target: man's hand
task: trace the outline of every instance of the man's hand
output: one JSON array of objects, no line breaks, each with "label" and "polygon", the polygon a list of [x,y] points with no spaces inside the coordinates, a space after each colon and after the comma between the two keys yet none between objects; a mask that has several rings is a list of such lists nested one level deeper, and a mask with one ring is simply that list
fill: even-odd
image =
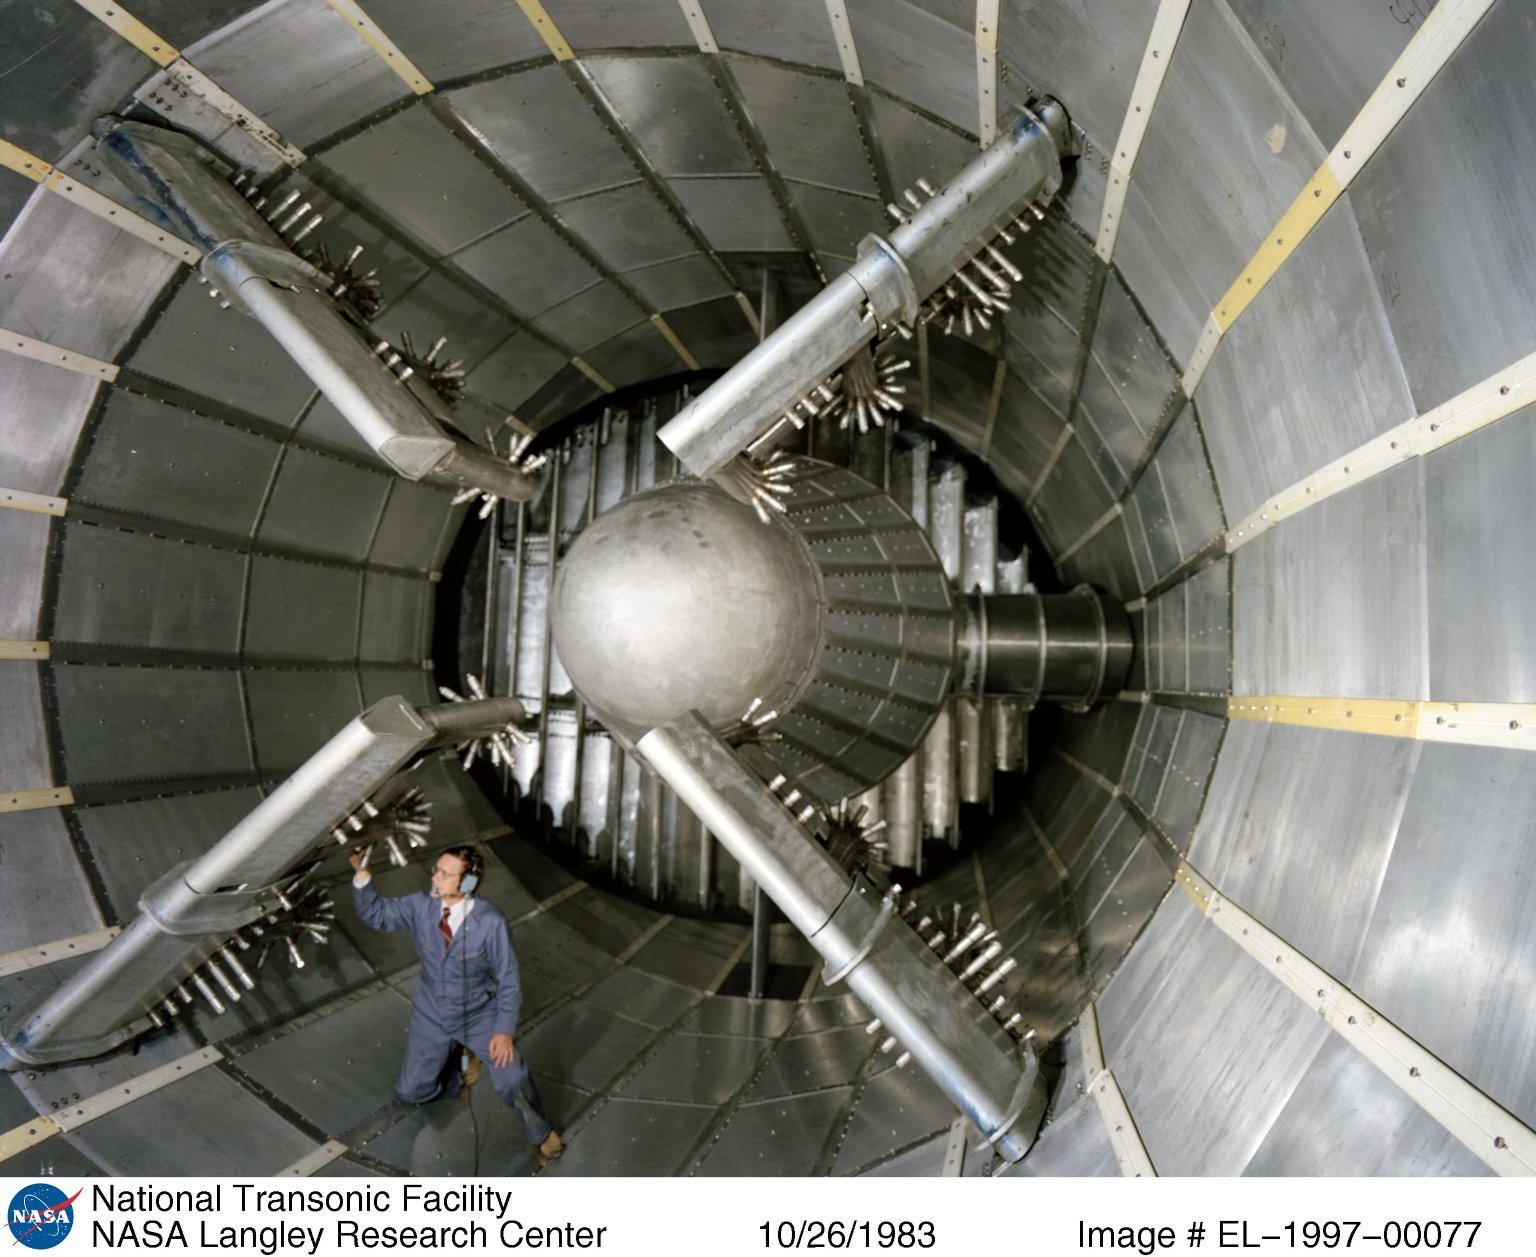
[{"label": "man's hand", "polygon": [[371,879],[371,873],[362,867],[363,861],[366,857],[367,849],[363,847],[354,847],[349,852],[348,856],[349,862],[354,872],[354,883],[361,883]]},{"label": "man's hand", "polygon": [[499,1068],[504,1068],[512,1063],[515,1058],[514,1038],[508,1034],[492,1034],[489,1043],[489,1053],[492,1066]]}]

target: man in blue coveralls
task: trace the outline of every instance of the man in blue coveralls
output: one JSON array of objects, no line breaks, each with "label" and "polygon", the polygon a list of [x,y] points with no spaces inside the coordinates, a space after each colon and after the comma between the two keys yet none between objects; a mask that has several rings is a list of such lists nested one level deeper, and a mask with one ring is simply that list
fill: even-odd
[{"label": "man in blue coveralls", "polygon": [[351,852],[354,904],[362,922],[380,931],[409,930],[422,967],[413,999],[404,1064],[395,1088],[399,1098],[415,1105],[458,1092],[457,1070],[450,1067],[456,1043],[490,1064],[493,1087],[504,1103],[518,1110],[537,1166],[542,1167],[563,1151],[562,1141],[544,1112],[533,1078],[513,1042],[521,1001],[519,972],[506,919],[498,908],[472,894],[483,875],[483,856],[472,846],[445,849],[434,866],[430,890],[383,900],[371,883],[362,848]]}]

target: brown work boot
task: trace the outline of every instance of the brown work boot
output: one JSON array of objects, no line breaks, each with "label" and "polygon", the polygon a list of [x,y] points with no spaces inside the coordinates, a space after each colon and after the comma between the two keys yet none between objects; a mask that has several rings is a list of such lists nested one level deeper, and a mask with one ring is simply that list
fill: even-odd
[{"label": "brown work boot", "polygon": [[564,1150],[564,1144],[558,1132],[552,1129],[542,1143],[533,1149],[533,1160],[536,1167],[542,1169],[552,1161],[561,1156]]},{"label": "brown work boot", "polygon": [[466,1049],[463,1055],[462,1085],[465,1089],[471,1087],[479,1080],[481,1073],[481,1061],[471,1052]]}]

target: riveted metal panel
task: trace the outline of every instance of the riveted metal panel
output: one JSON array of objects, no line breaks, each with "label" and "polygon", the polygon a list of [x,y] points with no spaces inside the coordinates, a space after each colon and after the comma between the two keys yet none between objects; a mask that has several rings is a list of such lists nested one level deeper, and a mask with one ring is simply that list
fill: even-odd
[{"label": "riveted metal panel", "polygon": [[685,1024],[694,1033],[763,1038],[778,1037],[784,1034],[794,1019],[798,1006],[787,1001],[775,1000],[756,1000],[736,997],[714,996],[704,1001]]},{"label": "riveted metal panel", "polygon": [[1015,497],[1024,498],[1039,476],[1064,425],[1058,414],[1046,403],[1035,389],[1035,381],[1019,374],[1011,365],[1004,383],[989,449],[989,463]]},{"label": "riveted metal panel", "polygon": [[1223,4],[1192,5],[1138,157],[1115,257],[1126,278],[1168,340],[1176,360],[1185,361],[1209,312],[1323,159],[1324,152],[1246,34]]},{"label": "riveted metal panel", "polygon": [[[1530,819],[1536,806],[1536,783],[1520,751],[1424,744],[1352,989],[1429,1050],[1528,1124],[1536,1119],[1536,1047],[1528,1031],[1536,1016],[1536,893],[1531,876]],[[1455,1018],[1443,1015],[1447,1005],[1459,1010]]]},{"label": "riveted metal panel", "polygon": [[1111,494],[1080,439],[1075,435],[1067,443],[1033,507],[1032,515],[1046,545],[1057,553],[1077,539],[1109,509],[1112,503]]},{"label": "riveted metal panel", "polygon": [[947,1129],[955,1114],[954,1107],[932,1081],[916,1067],[888,1069],[871,1079],[860,1094],[859,1102],[844,1136],[832,1173],[840,1175],[860,1170],[929,1135]]},{"label": "riveted metal panel", "polygon": [[639,176],[632,162],[585,97],[561,67],[548,65],[456,90],[447,96],[457,113],[474,128],[496,154],[545,201],[554,202],[634,181]]},{"label": "riveted metal panel", "polygon": [[574,1140],[562,1159],[542,1173],[567,1177],[599,1175],[652,1175],[681,1173],[688,1151],[718,1113],[714,1107],[635,1100],[620,1097],[606,1103],[581,1130],[581,1139]]},{"label": "riveted metal panel", "polygon": [[47,5],[12,5],[7,13],[6,32],[10,69],[0,95],[0,116],[7,118],[7,140],[51,162],[61,158],[78,136],[88,132],[96,116],[109,110],[154,68],[152,62],[83,10],[57,10]]},{"label": "riveted metal panel", "polygon": [[1355,180],[1350,196],[1364,239],[1372,285],[1387,298],[1387,312],[1418,411],[1425,411],[1536,349],[1536,296],[1523,280],[1536,247],[1536,229],[1526,216],[1509,210],[1536,197],[1536,132],[1531,128],[1522,69],[1536,53],[1536,35],[1517,6],[1495,4]]},{"label": "riveted metal panel", "polygon": [[423,705],[440,701],[436,686],[432,682],[431,674],[420,669],[405,670],[398,668],[376,668],[360,667],[359,674],[362,692],[362,705],[367,706],[385,697],[400,695],[412,704]]},{"label": "riveted metal panel", "polygon": [[0,358],[0,393],[8,402],[0,412],[0,485],[51,495],[56,493],[62,485],[79,433],[97,394],[98,381],[51,365],[6,354]]},{"label": "riveted metal panel", "polygon": [[651,1028],[580,1000],[558,1010],[551,1016],[520,1036],[529,1053],[529,1059],[539,1062],[540,1073],[587,1090],[598,1090],[607,1085],[656,1034]]},{"label": "riveted metal panel", "polygon": [[1189,560],[1222,532],[1224,522],[1210,470],[1195,422],[1193,408],[1186,407],[1169,431],[1156,458],[1158,473],[1162,480],[1180,560]]},{"label": "riveted metal panel", "polygon": [[1230,559],[1223,558],[1198,572],[1185,583],[1186,606],[1187,682],[1189,690],[1199,693],[1229,693],[1231,688],[1229,662],[1229,579]]},{"label": "riveted metal panel", "polygon": [[249,655],[340,661],[355,659],[363,573],[359,571],[258,555],[251,558],[251,579],[244,648]]},{"label": "riveted metal panel", "polygon": [[1530,410],[1434,453],[1424,460],[1427,529],[1430,698],[1446,700],[1536,702],[1536,647],[1530,636],[1533,592],[1530,582],[1513,574],[1530,572],[1536,564],[1536,542],[1530,530],[1513,522],[1522,518],[1536,466],[1536,410]]},{"label": "riveted metal panel", "polygon": [[[1243,1171],[1330,1032],[1319,1017],[1203,918],[1185,894],[1170,894],[1098,1003],[1102,1045],[1150,1156],[1162,1175],[1233,1174]],[[1213,1111],[1224,1115],[1217,1125],[1207,1120]]]},{"label": "riveted metal panel", "polygon": [[825,254],[852,260],[856,255],[859,242],[867,235],[882,228],[883,211],[879,201],[871,197],[855,197],[839,191],[794,181],[786,181],[789,198],[808,234],[813,248]]},{"label": "riveted metal panel", "polygon": [[162,251],[59,197],[37,190],[5,235],[0,254],[0,327],[110,362],[138,323],[145,308],[179,269],[178,263]]},{"label": "riveted metal panel", "polygon": [[516,410],[548,383],[568,362],[568,357],[544,341],[526,332],[518,332],[493,350],[468,376],[469,386],[476,396],[492,400],[511,410]]},{"label": "riveted metal panel", "polygon": [[[733,58],[729,65],[754,122],[779,172],[786,178],[869,197],[878,197],[878,190],[844,81],[806,73],[774,64]],[[868,230],[883,230],[887,220],[879,206]]]},{"label": "riveted metal panel", "polygon": [[89,848],[95,870],[120,921],[131,919],[145,887],[178,864],[201,855],[260,803],[263,795],[256,790],[244,788],[77,808],[74,818]]},{"label": "riveted metal panel", "polygon": [[847,6],[864,76],[887,91],[974,135],[979,119],[975,66],[974,30],[962,30],[902,0],[848,0]]},{"label": "riveted metal panel", "polygon": [[[922,178],[939,187],[976,156],[976,145],[968,138],[923,116],[879,91],[870,93],[870,114],[876,146],[883,155],[896,191],[909,187],[916,191],[916,180]],[[963,71],[968,81],[974,81],[974,59]]]},{"label": "riveted metal panel", "polygon": [[715,249],[725,252],[787,251],[793,248],[768,183],[764,179],[753,177],[734,178],[673,178],[670,186],[704,236]]},{"label": "riveted metal panel", "polygon": [[[238,1069],[327,1134],[337,1135],[360,1124],[390,1098],[399,1067],[411,1005],[399,990],[387,987],[357,1002],[336,1009],[314,1021],[240,1056]],[[318,1061],[333,1062],[336,1067],[321,1074],[312,1065]]]},{"label": "riveted metal panel", "polygon": [[427,571],[436,564],[447,543],[447,529],[460,517],[451,504],[451,493],[432,486],[397,479],[392,484],[368,557],[374,563]]},{"label": "riveted metal panel", "polygon": [[1174,878],[1165,860],[1155,846],[1156,840],[1148,834],[1142,834],[1090,919],[1085,923],[1083,945],[1094,991],[1102,991],[1129,952],[1171,885]]},{"label": "riveted metal panel", "polygon": [[642,5],[614,5],[611,0],[547,0],[547,10],[571,45],[578,49],[603,49],[636,46],[694,47],[695,42],[680,6],[668,4]]},{"label": "riveted metal panel", "polygon": [[1148,438],[1113,389],[1103,366],[1096,357],[1090,356],[1086,364],[1075,422],[1079,433],[1101,475],[1117,498],[1148,443]]},{"label": "riveted metal panel", "polygon": [[1140,431],[1150,435],[1177,381],[1172,366],[1149,325],[1126,290],[1118,272],[1111,269],[1104,283],[1093,341],[1093,353],[1115,395]]},{"label": "riveted metal panel", "polygon": [[392,483],[391,479],[306,450],[288,449],[262,517],[258,535],[261,540],[359,561],[366,557]]},{"label": "riveted metal panel", "polygon": [[614,269],[623,271],[691,255],[696,246],[649,185],[632,184],[568,201],[557,207],[563,223],[583,237],[587,244]]},{"label": "riveted metal panel", "polygon": [[136,395],[113,392],[84,463],[73,497],[99,505],[187,523],[238,535],[250,534],[280,449],[275,443]]},{"label": "riveted metal panel", "polygon": [[1234,554],[1234,693],[1325,696],[1377,696],[1404,699],[1427,699],[1422,460],[1413,460],[1327,499],[1278,526]]},{"label": "riveted metal panel", "polygon": [[0,637],[28,641],[36,639],[39,607],[43,579],[47,562],[51,520],[48,516],[32,512],[0,510]]},{"label": "riveted metal panel", "polygon": [[762,1040],[678,1034],[668,1039],[635,1076],[624,1084],[623,1095],[630,1098],[722,1106],[750,1079],[766,1046]]},{"label": "riveted metal panel", "polygon": [[1131,855],[1142,841],[1140,826],[1118,802],[1103,809],[1082,845],[1075,852],[1068,864],[1073,897],[1077,904],[1079,919],[1087,923],[1103,909],[1106,898]]},{"label": "riveted metal panel", "polygon": [[154,536],[71,523],[65,525],[53,634],[55,640],[145,647],[173,651],[208,651],[232,653],[237,649],[247,560],[234,551],[168,541]]},{"label": "riveted metal panel", "polygon": [[379,572],[370,572],[365,576],[358,657],[371,661],[418,660],[426,654],[432,588],[427,582]]},{"label": "riveted metal panel", "polygon": [[402,344],[404,334],[409,333],[416,351],[423,354],[440,337],[447,337],[447,343],[439,355],[438,362],[459,360],[473,364],[507,338],[514,328],[513,321],[438,272],[430,272],[376,319],[373,326],[397,344]]},{"label": "riveted metal panel", "polygon": [[1074,1102],[1055,1114],[1015,1173],[1027,1176],[1117,1177],[1120,1173],[1108,1130],[1093,1099],[1079,1096]]},{"label": "riveted metal panel", "polygon": [[598,272],[564,242],[552,228],[541,219],[528,216],[479,241],[455,255],[455,263],[486,285],[508,306],[527,319],[597,282]]},{"label": "riveted metal panel", "polygon": [[528,212],[521,202],[424,108],[418,105],[395,114],[375,126],[340,143],[315,160],[339,175],[352,189],[429,247],[443,254],[454,251]]},{"label": "riveted metal panel", "polygon": [[1138,520],[1146,540],[1151,573],[1155,579],[1162,579],[1180,563],[1180,553],[1158,461],[1154,460],[1133,491],[1132,498],[1135,504]]},{"label": "riveted metal panel", "polygon": [[549,56],[549,49],[531,21],[508,9],[505,0],[436,0],[428,7],[415,0],[367,0],[366,11],[426,76],[436,83],[469,75],[486,69]]},{"label": "riveted metal panel", "polygon": [[850,1025],[783,1041],[779,1044],[748,1096],[749,1101],[763,1101],[822,1089],[855,1080],[866,1059],[871,1056],[879,1039],[866,1033],[863,1025]]},{"label": "riveted metal panel", "polygon": [[665,176],[752,174],[756,169],[750,152],[727,109],[711,67],[700,57],[643,58],[616,57],[595,59],[587,66],[654,167]]},{"label": "riveted metal panel", "polygon": [[410,89],[372,48],[349,29],[344,19],[322,0],[285,0],[255,10],[248,18],[223,29],[186,50],[189,60],[293,144],[303,147],[409,93]]},{"label": "riveted metal panel", "polygon": [[287,772],[297,767],[360,711],[360,699],[356,675],[349,671],[294,671],[274,669],[249,670],[245,679],[258,764],[265,773]]},{"label": "riveted metal panel", "polygon": [[1193,711],[1184,713],[1154,814],[1165,831],[1181,849],[1187,847],[1203,803],[1205,791],[1227,722]]},{"label": "riveted metal panel", "polygon": [[[705,369],[731,366],[757,342],[734,297],[721,299],[701,300],[682,309],[667,309],[665,318]],[[695,269],[693,262],[672,264],[632,273],[627,277],[639,287],[642,276],[660,280],[670,267],[688,268],[667,275],[666,286],[672,290],[675,280],[698,285],[690,296],[718,285],[717,272],[707,273],[700,258]]]},{"label": "riveted metal panel", "polygon": [[[203,1069],[163,1089],[146,1094],[125,1107],[97,1118],[71,1133],[74,1142],[111,1174],[184,1175],[272,1174],[314,1149],[314,1143],[217,1068]],[[175,1139],[164,1138],[167,1129],[176,1131]],[[230,1139],[230,1131],[240,1131],[240,1139]]]},{"label": "riveted metal panel", "polygon": [[1114,782],[1123,782],[1136,729],[1141,712],[1137,706],[1124,703],[1108,703],[1088,713],[1063,712],[1055,745]]},{"label": "riveted metal panel", "polygon": [[1419,745],[1408,740],[1277,726],[1266,741],[1248,798],[1225,841],[1211,849],[1217,863],[1201,867],[1228,896],[1325,969],[1347,983],[1351,981],[1397,834],[1418,756]]},{"label": "riveted metal panel", "polygon": [[1188,689],[1187,612],[1187,585],[1180,584],[1158,598],[1155,604],[1155,658],[1154,662],[1155,682],[1150,687],[1157,690],[1180,691]]},{"label": "riveted metal panel", "polygon": [[314,385],[260,323],[232,309],[223,311],[209,296],[210,288],[189,280],[183,283],[128,361],[134,369],[224,404],[291,427],[315,391]]},{"label": "riveted metal panel", "polygon": [[[1198,396],[1200,414],[1224,497],[1234,520],[1242,518],[1273,495],[1412,415],[1413,409],[1379,290],[1353,220],[1354,196],[1338,201],[1227,334],[1208,368]],[[1350,300],[1319,301],[1323,291],[1351,293]]]},{"label": "riveted metal panel", "polygon": [[1027,13],[1006,11],[999,27],[999,55],[1019,68],[1034,87],[1069,102],[1073,120],[1108,146],[1118,137],[1157,6],[1133,0],[1062,0],[1054,5],[1032,7]]},{"label": "riveted metal panel", "polygon": [[577,354],[582,354],[641,321],[644,315],[628,295],[611,282],[604,281],[587,288],[538,315],[538,326],[548,335],[568,346]]},{"label": "riveted metal panel", "polygon": [[[1206,801],[1189,846],[1189,858],[1195,866],[1225,889],[1228,884],[1233,847],[1241,828],[1251,823],[1262,828],[1264,817],[1251,818],[1248,814],[1248,804],[1263,763],[1272,725],[1242,720],[1229,723],[1212,775]],[[1233,896],[1242,904],[1241,896]]]},{"label": "riveted metal panel", "polygon": [[1128,793],[1148,815],[1154,813],[1169,766],[1183,713],[1160,705],[1149,705],[1143,709],[1143,715],[1137,729],[1136,748],[1127,770],[1134,768],[1134,775],[1128,778]]},{"label": "riveted metal panel", "polygon": [[233,671],[74,665],[54,667],[53,678],[58,704],[65,778],[72,782],[119,781],[244,772],[252,769],[238,675]]},{"label": "riveted metal panel", "polygon": [[852,1093],[851,1087],[838,1087],[825,1092],[788,1096],[778,1099],[745,1105],[736,1112],[696,1173],[700,1176],[805,1176],[813,1173],[823,1145]]},{"label": "riveted metal panel", "polygon": [[1493,1171],[1421,1108],[1373,1064],[1340,1037],[1330,1035],[1244,1173],[1257,1176],[1378,1175],[1407,1176],[1486,1176]]},{"label": "riveted metal panel", "polygon": [[842,65],[825,0],[781,0],[770,7],[734,0],[700,0],[700,6],[706,15],[719,45],[723,48],[786,61],[802,63],[841,73]]},{"label": "riveted metal panel", "polygon": [[89,882],[76,858],[62,813],[57,809],[43,809],[0,815],[0,854],[12,867],[12,875],[0,880],[0,951],[8,952],[45,941],[84,933],[101,927],[104,921],[96,907]]},{"label": "riveted metal panel", "polygon": [[1064,579],[1074,582],[1086,582],[1099,586],[1123,600],[1133,600],[1142,588],[1132,553],[1128,530],[1124,518],[1112,520],[1068,560],[1059,566]]},{"label": "riveted metal panel", "polygon": [[584,355],[589,363],[612,384],[618,388],[674,373],[683,362],[674,348],[649,321],[633,325],[619,334],[585,351]]}]

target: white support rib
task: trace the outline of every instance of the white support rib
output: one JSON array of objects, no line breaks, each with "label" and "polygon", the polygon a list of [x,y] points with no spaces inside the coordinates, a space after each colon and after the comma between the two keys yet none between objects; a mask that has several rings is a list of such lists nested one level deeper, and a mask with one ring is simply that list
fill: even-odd
[{"label": "white support rib", "polygon": [[347,1145],[332,1139],[282,1170],[277,1171],[274,1177],[282,1178],[291,1177],[309,1177],[328,1166],[348,1150]]},{"label": "white support rib", "polygon": [[1536,1176],[1536,1133],[1287,942],[1218,891],[1190,865],[1182,862],[1175,879],[1210,921],[1309,1007],[1466,1147],[1500,1175]]},{"label": "white support rib", "polygon": [[1093,1098],[1103,1122],[1122,1175],[1126,1177],[1157,1177],[1157,1171],[1143,1142],[1125,1099],[1104,1057],[1095,1006],[1090,1003],[1084,1010],[1079,1022],[1085,1078],[1085,1089]]},{"label": "white support rib", "polygon": [[417,95],[424,95],[434,90],[434,85],[364,10],[357,0],[325,0],[328,4],[377,54]]},{"label": "white support rib", "polygon": [[826,0],[826,6],[845,79],[854,86],[863,86],[864,79],[845,0]]},{"label": "white support rib", "polygon": [[1124,206],[1137,157],[1192,0],[1160,0],[1120,132],[1111,159],[1108,183],[1095,252],[1106,263],[1111,261],[1123,217]]},{"label": "white support rib", "polygon": [[998,108],[998,42],[1000,15],[1000,0],[977,0],[976,26],[975,33],[979,121],[978,132],[980,144],[984,147],[992,143],[997,136]]},{"label": "white support rib", "polygon": [[1407,700],[1349,697],[1234,695],[1228,701],[1228,718],[1368,734],[1395,738],[1536,752],[1536,704]]},{"label": "white support rib", "polygon": [[0,977],[9,976],[16,973],[44,967],[65,959],[90,954],[100,950],[121,932],[120,925],[102,929],[7,953],[0,956]]},{"label": "white support rib", "polygon": [[55,366],[80,374],[110,382],[117,378],[120,370],[116,364],[101,360],[6,329],[0,329],[0,349],[10,354]]},{"label": "white support rib", "polygon": [[147,1072],[60,1110],[52,1116],[59,1130],[68,1132],[130,1104],[145,1095],[158,1091],[195,1073],[222,1059],[222,1053],[215,1047],[205,1048]]},{"label": "white support rib", "polygon": [[682,13],[699,48],[702,52],[714,54],[719,52],[719,47],[707,18],[698,0],[678,0]]}]

